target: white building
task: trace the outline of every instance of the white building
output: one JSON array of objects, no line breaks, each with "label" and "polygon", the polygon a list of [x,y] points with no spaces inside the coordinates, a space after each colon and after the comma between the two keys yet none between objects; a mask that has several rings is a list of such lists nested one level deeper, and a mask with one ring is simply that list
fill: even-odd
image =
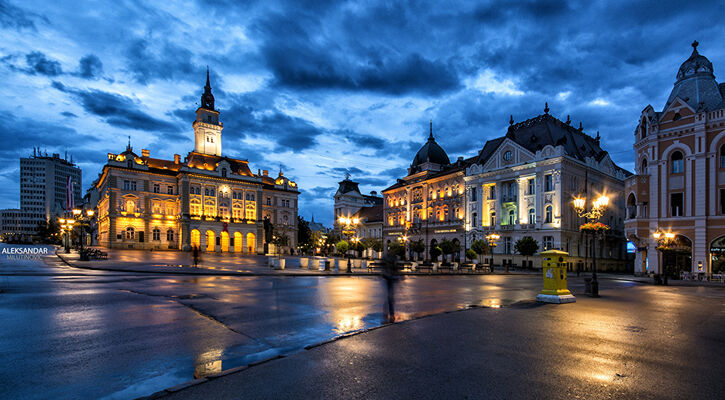
[{"label": "white building", "polygon": [[339,182],[339,186],[337,191],[334,196],[334,228],[337,233],[340,233],[342,227],[339,221],[339,217],[352,218],[357,218],[359,223],[356,229],[356,236],[359,238],[369,238],[382,239],[383,219],[383,198],[379,196],[374,191],[369,195],[362,194],[359,189],[359,183],[351,180],[348,174],[343,181]]},{"label": "white building", "polygon": [[591,252],[587,253],[588,239],[578,230],[584,219],[578,217],[572,206],[574,197],[585,197],[589,206],[594,198],[604,194],[610,196],[610,205],[601,221],[612,228],[603,241],[596,241],[597,269],[625,269],[626,251],[623,220],[624,216],[624,180],[630,174],[613,163],[608,153],[601,148],[599,135],[593,138],[584,133],[581,126],[577,129],[571,126],[569,119],[565,123],[548,114],[548,105],[543,115],[515,124],[511,118],[511,124],[505,136],[488,141],[470,165],[465,169],[466,205],[466,241],[468,245],[494,231],[500,235],[494,254],[504,254],[495,258],[495,263],[504,262],[521,265],[522,257],[514,255],[514,245],[518,239],[528,235],[538,241],[541,250],[558,249],[569,252],[572,268],[591,269]]}]

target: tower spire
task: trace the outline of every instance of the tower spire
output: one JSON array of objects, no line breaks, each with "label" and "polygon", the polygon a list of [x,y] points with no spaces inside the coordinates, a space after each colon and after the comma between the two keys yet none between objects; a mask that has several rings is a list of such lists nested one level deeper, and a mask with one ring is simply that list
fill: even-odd
[{"label": "tower spire", "polygon": [[209,109],[210,110],[214,110],[214,102],[215,100],[211,90],[210,79],[209,68],[207,65],[206,84],[204,87],[204,91],[201,97],[201,108]]},{"label": "tower spire", "polygon": [[545,114],[548,114],[550,110],[548,104],[548,102],[545,102],[545,110],[544,108]]},{"label": "tower spire", "polygon": [[433,135],[432,124],[432,118],[430,121],[429,137],[428,139],[429,141],[433,141],[435,140]]},{"label": "tower spire", "polygon": [[132,151],[131,142],[131,137],[129,134],[128,138],[127,151]]}]

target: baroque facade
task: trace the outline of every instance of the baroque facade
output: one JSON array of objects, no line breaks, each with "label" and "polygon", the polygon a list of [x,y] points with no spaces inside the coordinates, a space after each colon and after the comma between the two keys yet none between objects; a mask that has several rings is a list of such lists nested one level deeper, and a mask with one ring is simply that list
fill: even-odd
[{"label": "baroque facade", "polygon": [[107,162],[92,188],[97,220],[98,240],[100,245],[113,248],[156,249],[177,249],[188,251],[194,246],[209,252],[229,252],[255,254],[264,253],[268,228],[273,227],[275,233],[288,236],[290,249],[296,247],[298,189],[296,183],[290,180],[280,171],[276,178],[270,177],[267,171],[252,173],[247,161],[224,156],[221,149],[223,124],[219,120],[219,112],[215,107],[207,70],[207,80],[193,126],[195,137],[195,148],[183,159],[177,154],[170,160],[151,157],[150,152],[144,149],[138,156],[129,143],[125,151],[119,154],[109,153]]},{"label": "baroque facade", "polygon": [[[636,246],[635,273],[675,274],[679,271],[707,275],[725,270],[725,150],[725,84],[716,82],[712,63],[698,52],[696,40],[690,57],[680,65],[673,88],[662,110],[657,112],[650,104],[643,110],[634,133],[635,167],[637,173],[626,181],[627,208],[626,235]],[[671,250],[661,253],[657,250],[664,244],[653,237],[654,232],[668,232],[675,235],[674,242],[667,246]]]},{"label": "baroque facade", "polygon": [[446,152],[435,140],[431,122],[428,140],[416,154],[408,170],[408,175],[397,180],[397,182],[383,191],[384,198],[383,207],[383,239],[386,246],[404,236],[411,242],[421,240],[425,243],[425,254],[429,254],[429,249],[445,239],[460,245],[461,252],[453,256],[460,259],[464,246],[464,219],[465,215],[464,178],[465,168],[470,161],[459,158],[456,162],[451,163]]},{"label": "baroque facade", "polygon": [[336,233],[341,234],[342,227],[339,221],[340,217],[350,218],[352,219],[357,218],[359,222],[355,229],[357,237],[361,239],[366,238],[373,238],[378,239],[382,238],[383,215],[383,198],[379,196],[374,191],[369,195],[362,194],[359,189],[359,183],[351,180],[348,174],[344,180],[338,183],[339,185],[338,189],[334,196],[334,229]]},{"label": "baroque facade", "polygon": [[597,241],[595,250],[598,268],[608,270],[624,270],[627,262],[623,220],[624,216],[624,180],[630,174],[613,163],[608,153],[601,148],[599,134],[594,138],[584,133],[581,124],[578,129],[571,126],[569,117],[565,123],[550,115],[546,106],[544,114],[515,124],[512,117],[506,135],[487,142],[465,171],[467,243],[483,238],[493,231],[501,235],[493,254],[500,254],[510,263],[516,258],[514,248],[516,241],[525,236],[533,237],[539,244],[539,251],[557,249],[568,252],[571,269],[591,270],[590,239],[578,230],[584,219],[578,216],[571,203],[574,198],[586,198],[588,207],[593,200],[601,195],[610,196],[610,203],[601,221],[611,227],[603,241]]}]

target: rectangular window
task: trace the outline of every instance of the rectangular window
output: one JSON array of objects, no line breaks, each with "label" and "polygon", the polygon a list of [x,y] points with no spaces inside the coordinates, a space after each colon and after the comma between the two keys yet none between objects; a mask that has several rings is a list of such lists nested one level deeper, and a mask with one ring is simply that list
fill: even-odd
[{"label": "rectangular window", "polygon": [[271,206],[272,204],[272,199],[269,197],[267,197],[267,205]]},{"label": "rectangular window", "polygon": [[470,197],[471,195],[471,201],[473,202],[477,201],[477,188],[473,187],[472,189],[471,187],[471,192]]},{"label": "rectangular window", "polygon": [[672,193],[670,198],[671,216],[674,217],[682,216],[684,210],[683,197],[683,193]]},{"label": "rectangular window", "polygon": [[153,184],[153,193],[159,193],[160,191],[160,185],[158,184]]},{"label": "rectangular window", "polygon": [[126,190],[130,190],[130,181],[128,180],[124,180],[124,184],[123,189]]},{"label": "rectangular window", "polygon": [[725,215],[725,189],[720,189],[720,202],[721,214]]},{"label": "rectangular window", "polygon": [[496,187],[495,185],[490,187],[490,199],[496,199]]},{"label": "rectangular window", "polygon": [[504,253],[507,254],[513,254],[512,247],[512,238],[510,237],[504,237]]},{"label": "rectangular window", "polygon": [[548,174],[544,176],[544,191],[548,192],[553,190],[553,178],[551,174]]},{"label": "rectangular window", "polygon": [[170,186],[167,186],[167,194],[174,194],[174,187],[172,185],[168,185]]},{"label": "rectangular window", "polygon": [[535,179],[529,179],[528,182],[528,194],[531,195],[535,194]]},{"label": "rectangular window", "polygon": [[554,243],[554,238],[551,236],[544,236],[542,245],[544,250],[549,250],[553,249]]},{"label": "rectangular window", "polygon": [[472,213],[472,227],[477,227],[477,217],[478,219],[477,213]]}]

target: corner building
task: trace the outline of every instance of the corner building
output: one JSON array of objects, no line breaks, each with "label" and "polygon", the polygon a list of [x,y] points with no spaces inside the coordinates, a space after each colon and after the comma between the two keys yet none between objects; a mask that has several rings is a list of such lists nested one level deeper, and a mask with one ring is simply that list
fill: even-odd
[{"label": "corner building", "polygon": [[[643,274],[651,272],[662,274],[666,267],[668,274],[676,274],[680,271],[705,275],[725,271],[725,84],[716,82],[712,63],[697,51],[698,42],[694,41],[691,56],[680,65],[673,88],[662,110],[657,112],[650,104],[643,110],[634,133],[635,166],[636,175],[626,180],[627,212],[625,226],[628,239],[636,245],[635,274]],[[658,244],[652,234],[658,231],[674,233],[676,242],[671,251],[662,254],[657,250]]]},{"label": "corner building", "polygon": [[467,243],[483,238],[494,231],[501,236],[494,251],[495,260],[521,265],[525,258],[515,254],[515,242],[525,236],[533,237],[539,244],[539,251],[557,249],[569,252],[570,269],[591,270],[591,238],[580,232],[579,226],[586,221],[577,215],[572,203],[577,196],[586,199],[587,208],[591,208],[593,200],[602,195],[609,195],[610,203],[600,221],[610,226],[603,240],[597,240],[595,248],[597,268],[603,270],[625,270],[628,264],[624,231],[624,200],[622,195],[625,178],[631,174],[614,163],[607,152],[601,148],[598,132],[594,138],[584,133],[581,124],[578,129],[572,126],[569,117],[565,123],[550,115],[547,105],[544,114],[515,124],[512,117],[506,135],[488,141],[465,170]]},{"label": "corner building", "polygon": [[117,154],[109,153],[107,162],[93,187],[95,191],[99,244],[110,248],[153,249],[177,249],[188,251],[195,245],[207,252],[227,252],[256,254],[265,252],[265,225],[273,227],[276,233],[288,236],[290,249],[296,247],[297,201],[299,193],[296,183],[290,180],[280,171],[276,178],[270,177],[267,171],[252,173],[247,161],[222,155],[222,124],[219,120],[219,112],[215,107],[207,70],[207,80],[193,126],[195,137],[195,148],[182,160],[180,155],[175,154],[173,160],[153,158],[148,150],[142,150],[140,157],[129,144],[124,152]]}]

